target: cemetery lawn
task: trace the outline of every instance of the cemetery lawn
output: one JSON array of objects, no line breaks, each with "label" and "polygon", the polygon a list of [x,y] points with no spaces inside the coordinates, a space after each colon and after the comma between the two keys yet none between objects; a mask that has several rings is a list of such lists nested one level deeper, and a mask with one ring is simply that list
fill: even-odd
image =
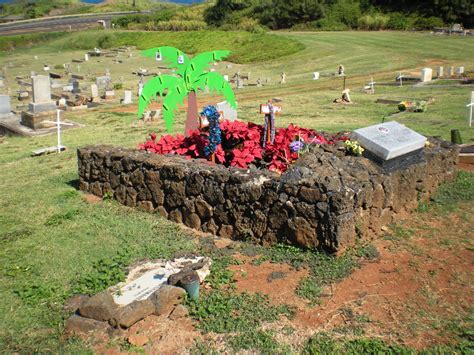
[{"label": "cemetery lawn", "polygon": [[[65,340],[62,335],[65,314],[62,309],[65,298],[76,292],[98,292],[123,277],[123,267],[146,258],[170,258],[177,252],[200,252],[216,260],[211,283],[224,296],[206,297],[203,302],[212,306],[229,299],[241,301],[238,280],[235,291],[225,286],[234,278],[240,280],[246,277],[237,264],[249,264],[249,258],[256,258],[255,268],[270,268],[265,260],[294,267],[308,265],[305,278],[291,290],[292,297],[278,305],[254,298],[244,300],[262,311],[269,324],[253,324],[249,331],[219,329],[209,316],[202,316],[198,327],[203,331],[233,332],[227,344],[205,335],[195,349],[226,348],[233,350],[252,348],[268,352],[325,349],[329,351],[388,351],[400,346],[418,349],[450,344],[444,351],[466,351],[472,344],[472,278],[474,174],[462,173],[457,183],[443,189],[433,203],[421,206],[408,221],[390,227],[385,237],[369,245],[363,245],[340,259],[328,259],[320,255],[282,247],[268,250],[241,243],[238,248],[244,259],[227,248],[217,250],[210,239],[194,233],[159,217],[123,207],[110,200],[97,200],[78,192],[76,149],[89,144],[111,144],[134,148],[152,132],[165,133],[161,122],[136,128],[136,105],[122,106],[108,104],[87,112],[68,113],[68,118],[83,124],[83,128],[63,132],[62,139],[68,150],[62,154],[31,158],[30,151],[56,144],[55,135],[34,138],[0,137],[0,349],[6,352],[83,352],[95,345],[76,339]],[[349,130],[394,119],[426,135],[437,135],[449,140],[450,129],[459,129],[465,142],[474,142],[474,130],[467,129],[467,97],[473,87],[403,87],[376,85],[376,94],[368,95],[357,91],[373,77],[377,83],[393,82],[397,71],[409,72],[436,65],[464,65],[469,71],[474,55],[474,42],[468,37],[436,37],[428,34],[384,32],[340,32],[336,33],[274,33],[295,45],[291,54],[260,62],[269,50],[266,42],[257,48],[261,52],[247,56],[241,50],[242,60],[228,70],[224,62],[215,67],[217,72],[231,75],[238,70],[251,73],[252,84],[258,78],[272,78],[264,88],[249,87],[237,93],[240,119],[262,122],[257,110],[259,104],[273,97],[283,98],[284,114],[277,117],[277,126],[292,124],[331,131]],[[32,70],[41,72],[43,64],[48,63],[52,69],[73,58],[83,58],[86,47],[75,48],[73,42],[62,36],[39,46],[6,52],[0,58],[0,67],[7,66],[7,85],[16,90],[15,76],[28,74]],[[137,78],[130,73],[142,67],[157,71],[155,63],[142,57],[134,49],[132,58],[122,57],[124,64],[112,64],[112,58],[93,59],[81,65],[81,73],[102,74],[108,67],[115,81],[122,76],[125,89],[136,90]],[[332,105],[332,99],[340,96],[341,78],[326,77],[311,82],[312,71],[334,72],[339,64],[344,64],[354,105]],[[426,113],[406,113],[393,117],[387,115],[397,112],[396,105],[375,104],[376,98],[399,99],[424,99],[435,98]],[[110,32],[113,45],[133,45],[143,37],[143,45],[159,46],[159,34],[132,32],[121,35]],[[194,42],[202,33],[181,33],[176,35],[166,34],[171,44],[192,53],[208,49]],[[407,285],[420,284],[421,292],[412,298],[396,298],[402,275],[410,275]],[[330,294],[341,285],[354,289],[357,280],[371,291],[366,295]],[[185,107],[176,116],[176,133],[184,129]],[[335,311],[320,319],[315,315],[335,301]],[[209,95],[199,95],[200,107],[217,99]],[[215,33],[215,40],[226,35],[228,44],[239,43],[229,34]],[[287,72],[287,85],[277,84],[281,71]],[[324,326],[325,333],[317,335],[309,324]],[[121,343],[109,345],[124,350],[140,350]],[[373,278],[388,285],[378,289],[371,284]],[[237,327],[246,326],[241,319],[232,319],[230,323]],[[91,38],[87,32],[75,38]],[[193,308],[194,315],[202,313],[199,308]],[[366,296],[370,307],[363,308]],[[98,45],[91,41],[87,49]]]}]

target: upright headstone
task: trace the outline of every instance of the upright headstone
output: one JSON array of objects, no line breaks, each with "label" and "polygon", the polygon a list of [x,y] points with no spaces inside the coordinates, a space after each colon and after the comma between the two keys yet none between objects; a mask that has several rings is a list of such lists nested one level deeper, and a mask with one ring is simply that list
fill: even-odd
[{"label": "upright headstone", "polygon": [[33,102],[29,103],[28,111],[23,111],[21,115],[21,123],[31,128],[36,129],[42,127],[42,121],[46,120],[56,115],[56,106],[55,102],[51,100],[51,96],[50,77],[48,76],[38,75],[33,77],[32,78],[32,90]]},{"label": "upright headstone", "polygon": [[313,80],[318,80],[320,76],[320,73],[318,72],[313,72]]},{"label": "upright headstone", "polygon": [[425,68],[421,70],[421,82],[427,82],[432,80],[432,69],[430,68]]},{"label": "upright headstone", "polygon": [[91,87],[91,101],[94,102],[98,101],[99,99],[99,95],[98,86],[96,84],[92,84]]},{"label": "upright headstone", "polygon": [[86,54],[84,54],[84,59],[85,61],[89,61],[89,56],[86,52]]},{"label": "upright headstone", "polygon": [[229,79],[229,76],[227,75],[223,75],[224,81],[225,79],[228,83]]},{"label": "upright headstone", "polygon": [[385,162],[397,158],[410,155],[410,154],[421,150],[424,146],[427,138],[397,122],[392,121],[360,129],[354,131],[353,137],[369,152],[374,160],[381,162]]},{"label": "upright headstone", "polygon": [[450,76],[450,77],[454,75],[454,66],[450,66],[448,69],[448,76]]},{"label": "upright headstone", "polygon": [[474,107],[474,91],[472,91],[470,95],[470,101],[467,106],[469,111],[468,116],[468,121],[469,127],[472,127],[473,113]]},{"label": "upright headstone", "polygon": [[80,88],[79,83],[78,81],[73,81],[72,84],[73,90],[72,88],[72,93],[79,93],[81,92]]},{"label": "upright headstone", "polygon": [[0,94],[0,119],[11,117],[11,111],[10,96],[8,95],[4,95]]},{"label": "upright headstone", "polygon": [[132,103],[132,91],[128,90],[125,90],[124,93],[124,99],[122,101],[123,104],[128,104]]},{"label": "upright headstone", "polygon": [[216,107],[218,112],[222,114],[224,119],[231,121],[233,121],[237,120],[237,110],[230,106],[230,104],[226,101],[222,101],[224,102],[217,103]]},{"label": "upright headstone", "polygon": [[462,65],[461,67],[457,67],[456,70],[456,74],[459,75],[463,74],[464,72],[464,68]]},{"label": "upright headstone", "polygon": [[437,69],[437,77],[443,77],[444,75],[444,68],[443,66],[439,66]]},{"label": "upright headstone", "polygon": [[104,88],[108,86],[108,85],[111,81],[111,77],[109,76],[100,76],[96,78],[96,85],[100,88]]}]

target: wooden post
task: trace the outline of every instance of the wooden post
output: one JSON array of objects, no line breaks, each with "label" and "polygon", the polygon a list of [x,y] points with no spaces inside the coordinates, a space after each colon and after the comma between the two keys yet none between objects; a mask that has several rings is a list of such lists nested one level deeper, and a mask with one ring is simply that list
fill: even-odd
[{"label": "wooden post", "polygon": [[215,163],[215,153],[212,153],[210,157],[211,159],[210,158],[211,162]]},{"label": "wooden post", "polygon": [[270,119],[267,125],[267,142],[265,143],[271,143],[271,122]]}]

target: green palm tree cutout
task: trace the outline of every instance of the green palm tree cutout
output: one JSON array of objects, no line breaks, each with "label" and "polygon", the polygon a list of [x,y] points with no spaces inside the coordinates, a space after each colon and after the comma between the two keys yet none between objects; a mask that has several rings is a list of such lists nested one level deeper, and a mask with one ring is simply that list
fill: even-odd
[{"label": "green palm tree cutout", "polygon": [[146,50],[141,53],[145,56],[155,58],[159,55],[162,60],[171,68],[176,69],[177,76],[167,75],[162,75],[155,77],[146,83],[139,98],[138,115],[140,118],[150,103],[152,98],[156,100],[158,95],[163,96],[166,90],[166,96],[163,102],[162,113],[168,133],[172,131],[174,120],[174,113],[183,102],[186,97],[188,98],[188,109],[186,125],[186,130],[197,128],[197,108],[196,93],[199,89],[203,91],[207,86],[211,92],[215,91],[222,94],[231,107],[237,109],[237,105],[234,93],[229,83],[225,80],[223,76],[217,73],[207,71],[213,62],[221,60],[227,57],[231,53],[228,51],[217,51],[205,52],[197,55],[191,59],[184,53],[177,48],[166,46]]}]

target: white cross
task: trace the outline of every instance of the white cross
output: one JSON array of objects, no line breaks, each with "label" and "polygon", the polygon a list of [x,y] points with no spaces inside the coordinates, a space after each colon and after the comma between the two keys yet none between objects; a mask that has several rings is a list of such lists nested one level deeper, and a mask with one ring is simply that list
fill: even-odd
[{"label": "white cross", "polygon": [[399,74],[397,78],[400,82],[400,85],[402,88],[403,84],[403,77],[404,77],[400,71]]},{"label": "white cross", "polygon": [[473,110],[474,102],[469,103],[471,104],[466,105],[466,107],[469,107],[469,112],[468,117],[469,123],[469,127],[473,127],[472,126]]},{"label": "white cross", "polygon": [[58,108],[57,113],[57,118],[56,122],[52,121],[43,121],[43,122],[51,124],[55,124],[57,127],[57,152],[60,153],[61,149],[61,142],[60,129],[61,125],[72,126],[73,126],[73,124],[60,121],[60,111]]},{"label": "white cross", "polygon": [[367,84],[370,86],[371,86],[371,91],[373,95],[375,92],[374,84],[375,86],[376,82],[373,81],[373,77],[371,77],[371,82]]}]

